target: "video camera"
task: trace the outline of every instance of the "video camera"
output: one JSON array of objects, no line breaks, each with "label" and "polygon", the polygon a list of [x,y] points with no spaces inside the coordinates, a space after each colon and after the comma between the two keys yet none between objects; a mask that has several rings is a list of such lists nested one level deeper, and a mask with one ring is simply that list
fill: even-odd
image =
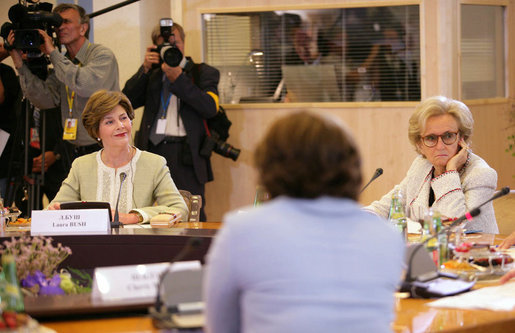
[{"label": "video camera", "polygon": [[173,20],[170,18],[161,18],[160,21],[160,34],[164,40],[163,44],[158,45],[157,48],[153,49],[152,51],[160,54],[161,60],[171,67],[177,67],[181,62],[183,58],[183,55],[179,49],[175,45],[169,43],[169,38],[172,34]]},{"label": "video camera", "polygon": [[[52,13],[52,4],[47,2],[39,3],[39,0],[19,0],[18,4],[14,5],[9,9],[8,16],[11,21],[3,24],[1,28],[0,34],[6,42],[4,47],[9,50],[13,48],[28,52],[30,57],[31,53],[36,55],[40,53],[39,47],[44,42],[37,29],[45,30],[52,37],[53,29],[59,27],[62,23],[62,19],[60,15],[56,13]],[[7,38],[11,30],[14,30],[15,38],[14,45],[8,45]]]}]

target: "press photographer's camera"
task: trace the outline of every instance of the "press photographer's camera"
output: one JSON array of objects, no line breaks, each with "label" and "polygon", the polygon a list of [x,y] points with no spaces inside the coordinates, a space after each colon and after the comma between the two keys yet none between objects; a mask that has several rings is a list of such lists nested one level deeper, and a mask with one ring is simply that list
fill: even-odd
[{"label": "press photographer's camera", "polygon": [[200,150],[200,155],[209,158],[212,152],[213,151],[221,156],[230,158],[235,161],[236,161],[240,154],[240,150],[227,143],[226,141],[229,136],[229,129],[232,124],[228,118],[222,106],[219,106],[219,110],[215,116],[207,120],[207,124],[209,131],[205,138]]},{"label": "press photographer's camera", "polygon": [[18,4],[12,6],[9,10],[8,15],[11,22],[4,23],[1,28],[0,34],[6,41],[10,31],[14,29],[15,39],[14,45],[6,45],[6,49],[18,49],[23,51],[32,52],[39,51],[39,47],[44,41],[37,29],[45,30],[52,37],[52,29],[59,27],[62,23],[62,17],[56,13],[51,13],[53,4],[47,2],[39,3],[39,0],[19,0]]},{"label": "press photographer's camera", "polygon": [[183,58],[183,55],[179,49],[173,44],[169,43],[169,38],[172,34],[173,20],[170,18],[162,18],[160,21],[160,35],[164,38],[164,43],[158,46],[152,51],[159,53],[161,58],[161,62],[163,61],[171,67],[177,67],[181,62]]},{"label": "press photographer's camera", "polygon": [[240,149],[236,148],[224,141],[220,139],[220,137],[218,133],[214,131],[211,131],[211,136],[207,136],[201,148],[200,153],[201,156],[209,157],[212,151],[224,157],[230,158],[235,161],[236,161],[240,153]]}]

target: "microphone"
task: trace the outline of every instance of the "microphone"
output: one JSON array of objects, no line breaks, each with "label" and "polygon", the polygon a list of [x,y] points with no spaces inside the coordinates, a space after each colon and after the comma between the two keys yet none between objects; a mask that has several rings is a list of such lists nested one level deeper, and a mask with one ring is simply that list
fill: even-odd
[{"label": "microphone", "polygon": [[416,245],[411,253],[409,258],[407,262],[407,268],[404,281],[400,289],[401,292],[412,292],[413,283],[418,277],[412,277],[413,260],[417,252],[426,244],[431,240],[435,238],[444,233],[446,233],[450,230],[455,226],[461,223],[466,220],[470,221],[476,216],[480,214],[480,208],[476,208],[468,212],[459,218],[447,227],[443,228],[438,232],[436,234],[429,237],[422,242]]},{"label": "microphone", "polygon": [[170,262],[170,264],[167,269],[162,272],[160,276],[159,281],[157,285],[157,293],[154,308],[156,311],[160,312],[163,305],[161,298],[161,291],[163,282],[165,278],[170,271],[169,269],[173,263],[181,261],[192,251],[200,247],[203,243],[203,239],[199,237],[190,237],[185,245],[181,250]]},{"label": "microphone", "polygon": [[[500,190],[500,191],[496,193],[490,198],[479,205],[474,209],[467,213],[463,216],[452,222],[447,228],[447,229],[451,229],[456,226],[460,224],[466,220],[471,220],[473,216],[474,217],[478,215],[479,213],[479,208],[488,203],[492,201],[509,193],[510,193],[510,189],[508,186],[504,187]],[[475,214],[476,209],[478,212],[476,213]]]},{"label": "microphone", "polygon": [[111,228],[119,228],[121,225],[123,228],[123,224],[119,222],[119,212],[118,207],[120,199],[121,191],[123,183],[125,180],[127,176],[128,175],[124,172],[123,172],[121,173],[120,174],[120,184],[119,191],[116,203],[115,212],[113,220],[111,223]]},{"label": "microphone", "polygon": [[413,250],[407,262],[407,268],[405,280],[402,284],[401,291],[408,292],[412,293],[412,288],[417,277],[412,277],[411,274],[413,266],[413,262],[415,255],[426,243],[444,233],[446,233],[456,226],[464,222],[465,220],[470,221],[476,216],[480,214],[480,207],[492,201],[509,193],[511,189],[508,187],[503,187],[499,192],[494,194],[493,196],[476,207],[461,217],[454,221],[448,226],[440,230],[437,234],[430,237],[426,239],[421,243],[417,244]]},{"label": "microphone", "polygon": [[361,189],[359,193],[361,194],[369,185],[370,183],[383,174],[383,169],[381,168],[377,168],[374,174],[367,184]]},{"label": "microphone", "polygon": [[494,200],[507,194],[510,193],[510,187],[508,186],[504,186],[500,191],[496,193],[489,199],[477,206],[478,208],[484,205],[489,202]]}]

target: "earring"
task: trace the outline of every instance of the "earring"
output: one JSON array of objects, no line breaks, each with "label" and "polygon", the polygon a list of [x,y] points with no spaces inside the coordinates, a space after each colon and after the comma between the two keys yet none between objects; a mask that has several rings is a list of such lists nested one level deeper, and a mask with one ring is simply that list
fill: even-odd
[{"label": "earring", "polygon": [[100,142],[102,140],[99,138],[97,138],[97,141]]}]

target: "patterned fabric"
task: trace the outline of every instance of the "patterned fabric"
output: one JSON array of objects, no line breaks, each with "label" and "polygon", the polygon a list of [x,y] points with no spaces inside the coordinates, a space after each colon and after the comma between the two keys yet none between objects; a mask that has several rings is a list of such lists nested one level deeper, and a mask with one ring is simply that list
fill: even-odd
[{"label": "patterned fabric", "polygon": [[100,156],[101,152],[96,152],[76,158],[73,163],[68,177],[64,180],[58,193],[52,202],[85,201],[109,201],[114,209],[120,183],[120,172],[127,172],[127,177],[122,188],[122,195],[119,208],[120,212],[129,212],[131,208],[141,214],[146,222],[159,213],[172,213],[179,214],[186,219],[188,215],[188,208],[172,179],[164,158],[158,155],[143,151],[137,150],[136,154],[131,163],[117,170],[109,168],[101,163]]},{"label": "patterned fabric", "polygon": [[134,176],[137,166],[137,162],[141,154],[141,150],[138,150],[130,163],[117,169],[111,168],[105,165],[102,160],[100,152],[96,154],[96,159],[98,164],[97,177],[97,189],[96,200],[101,201],[110,202],[112,208],[116,206],[121,179],[120,175],[125,172],[126,178],[121,189],[119,205],[119,213],[128,213],[133,209],[132,204],[133,182]]},{"label": "patterned fabric", "polygon": [[[406,177],[387,194],[364,209],[384,217],[388,216],[392,192],[400,187],[404,195],[403,200],[406,212],[412,221],[423,217],[417,215],[428,208],[430,188],[434,191],[435,201],[432,207],[448,218],[457,218],[486,201],[493,195],[497,186],[497,173],[482,158],[470,152],[467,162],[460,171],[450,171],[432,179],[433,167],[431,163],[421,155],[415,159],[407,173]],[[481,214],[465,225],[467,229],[479,230],[486,233],[499,233],[495,217],[492,202],[481,207]]]}]

